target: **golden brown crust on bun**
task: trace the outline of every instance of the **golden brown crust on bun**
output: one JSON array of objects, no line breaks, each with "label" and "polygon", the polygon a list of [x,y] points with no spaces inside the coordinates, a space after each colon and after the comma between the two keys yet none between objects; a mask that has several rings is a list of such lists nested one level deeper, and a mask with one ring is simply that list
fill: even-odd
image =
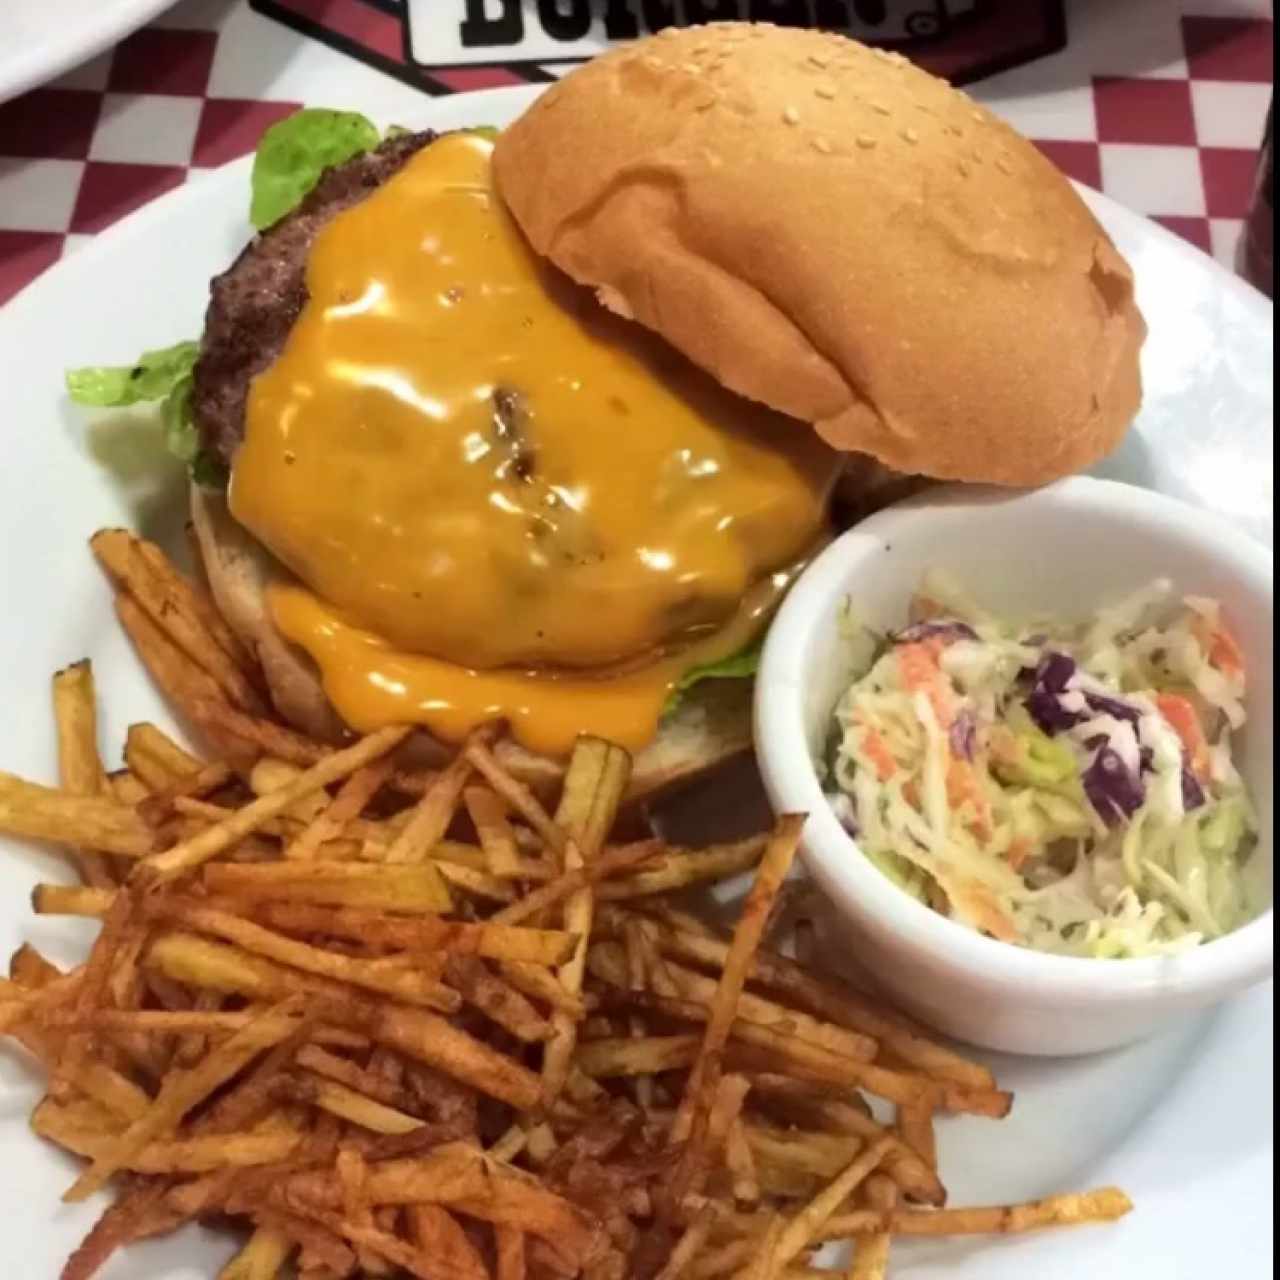
[{"label": "golden brown crust on bun", "polygon": [[1141,402],[1138,353],[1145,335],[1128,266],[1066,179],[1030,143],[969,98],[903,60],[831,34],[737,23],[665,32],[596,59],[551,88],[498,141],[494,159],[499,190],[534,248],[613,307],[652,328],[731,389],[813,424],[832,445],[867,453],[901,472],[1014,485],[1039,484],[1091,465],[1116,445]]},{"label": "golden brown crust on bun", "polygon": [[[289,577],[288,572],[231,516],[224,495],[193,485],[191,491],[192,516],[207,579],[220,613],[260,662],[276,710],[285,721],[312,737],[335,744],[350,735],[332,708],[311,658],[279,634],[268,612],[264,591],[271,580]],[[676,789],[751,749],[750,682],[742,680],[710,680],[687,693],[678,710],[664,720],[657,739],[635,757],[628,799],[635,801]],[[563,762],[529,752],[509,740],[496,748],[501,762],[516,776],[539,791],[551,792],[563,774]],[[432,765],[448,757],[447,751],[423,731],[409,742],[405,763]]]}]

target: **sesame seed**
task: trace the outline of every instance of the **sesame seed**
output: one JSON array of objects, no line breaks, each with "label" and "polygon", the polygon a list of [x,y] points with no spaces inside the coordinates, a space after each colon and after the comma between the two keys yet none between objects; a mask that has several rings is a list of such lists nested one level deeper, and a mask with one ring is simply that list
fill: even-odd
[{"label": "sesame seed", "polygon": [[814,149],[823,154],[832,154],[833,150],[831,143],[822,137],[816,137],[810,142]]},{"label": "sesame seed", "polygon": [[891,110],[883,104],[874,102],[869,104],[872,110],[881,115],[886,117],[892,114]]},{"label": "sesame seed", "polygon": [[958,171],[962,177],[966,178],[970,176],[971,171],[968,165],[962,161],[957,164]]},{"label": "sesame seed", "polygon": [[701,69],[698,63],[690,62],[682,64],[682,69],[688,73],[695,75],[700,73]]},{"label": "sesame seed", "polygon": [[829,63],[829,59],[823,55],[811,54],[807,56],[809,62],[816,67],[825,69]]},{"label": "sesame seed", "polygon": [[1007,159],[1002,157],[996,161],[996,167],[1002,172],[1006,174],[1013,174],[1013,167]]},{"label": "sesame seed", "polygon": [[782,112],[782,118],[785,123],[793,126],[799,123],[800,119],[800,114],[795,107],[789,106]]},{"label": "sesame seed", "polygon": [[715,105],[717,100],[715,96],[711,96],[698,102],[694,109],[699,112],[705,112]]},{"label": "sesame seed", "polygon": [[876,140],[873,136],[866,134],[859,134],[856,140],[857,144],[861,149],[868,150],[873,149],[878,145]]},{"label": "sesame seed", "polygon": [[920,135],[918,131],[912,128],[908,128],[903,131],[902,136],[908,143],[914,145],[919,143],[920,139]]},{"label": "sesame seed", "polygon": [[828,84],[818,84],[814,90],[815,94],[819,99],[831,100],[835,99],[836,95],[835,87]]},{"label": "sesame seed", "polygon": [[973,120],[979,123],[985,123],[985,116],[979,111],[975,110],[971,114]]}]

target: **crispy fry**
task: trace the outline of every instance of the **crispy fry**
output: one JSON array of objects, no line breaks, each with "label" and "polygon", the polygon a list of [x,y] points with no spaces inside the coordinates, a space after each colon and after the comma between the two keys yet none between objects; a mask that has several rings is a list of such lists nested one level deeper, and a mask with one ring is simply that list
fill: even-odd
[{"label": "crispy fry", "polygon": [[759,863],[766,847],[767,837],[763,835],[698,851],[672,849],[653,861],[654,865],[626,878],[615,879],[601,886],[599,893],[601,900],[607,902],[624,901],[673,892],[700,884],[727,879],[750,870]]},{"label": "crispy fry", "polygon": [[374,732],[351,747],[327,757],[288,785],[259,798],[222,823],[165,852],[153,855],[142,864],[151,882],[163,881],[191,871],[253,832],[264,821],[286,811],[297,800],[311,794],[381,757],[396,746],[409,732],[408,727],[395,727]]},{"label": "crispy fry", "polygon": [[[493,1161],[476,1148],[463,1144],[448,1144],[416,1159],[388,1160],[370,1167],[365,1195],[372,1205],[433,1202],[453,1207],[459,1212],[498,1225],[512,1226],[548,1241],[563,1255],[580,1262],[592,1256],[600,1241],[598,1229],[588,1216],[530,1176]],[[340,1202],[341,1193],[335,1177],[328,1172],[297,1174],[284,1189],[290,1202],[332,1206]]]},{"label": "crispy fry", "polygon": [[422,1127],[422,1121],[383,1103],[374,1100],[334,1080],[312,1075],[294,1076],[280,1091],[290,1099],[318,1107],[348,1122],[375,1133],[390,1135],[408,1134]]},{"label": "crispy fry", "polygon": [[[766,848],[757,878],[740,919],[710,1011],[702,1050],[688,1085],[673,1127],[673,1140],[686,1140],[693,1133],[695,1116],[700,1112],[705,1116],[719,1079],[721,1058],[738,1011],[752,957],[758,948],[777,895],[793,861],[804,820],[803,816],[789,815],[780,819]],[[685,1160],[686,1168],[692,1158],[687,1151]]]},{"label": "crispy fry", "polygon": [[400,1000],[449,1013],[456,1012],[461,1005],[457,993],[419,973],[378,968],[371,962],[353,959],[345,955],[299,942],[230,913],[201,905],[200,900],[172,896],[154,898],[146,907],[152,918],[166,920],[182,927],[229,941],[249,952],[318,976],[391,995]]},{"label": "crispy fry", "polygon": [[294,1249],[293,1243],[285,1233],[260,1226],[233,1259],[220,1271],[217,1280],[277,1280]]},{"label": "crispy fry", "polygon": [[467,896],[485,902],[508,904],[516,900],[518,895],[511,883],[493,876],[487,872],[445,860],[425,864],[434,867],[447,884],[460,890]]},{"label": "crispy fry", "polygon": [[211,893],[257,901],[282,901],[291,904],[376,909],[408,915],[418,913],[440,914],[448,910],[449,899],[432,865],[387,867],[379,864],[320,861],[292,861],[261,864],[214,863],[204,866],[204,884]]},{"label": "crispy fry", "polygon": [[446,980],[462,995],[463,999],[517,1039],[525,1043],[537,1044],[547,1042],[553,1034],[552,1026],[524,996],[490,971],[481,959],[468,956],[453,956],[445,969]]},{"label": "crispy fry", "polygon": [[114,771],[108,778],[109,788],[106,794],[113,797],[119,803],[133,808],[147,798],[150,793],[148,789],[137,776],[127,769]]},{"label": "crispy fry", "polygon": [[[599,739],[580,738],[556,793],[528,788],[508,744],[482,729],[438,773],[398,769],[391,754],[409,730],[387,729],[340,749],[293,732],[262,712],[261,668],[155,547],[121,534],[99,543],[123,585],[117,607],[160,682],[218,752],[202,761],[153,724],[134,725],[125,744],[128,771],[107,779],[97,753],[92,674],[81,664],[54,680],[62,790],[0,776],[0,827],[89,851],[139,860],[126,884],[37,885],[35,912],[101,919],[102,929],[85,965],[65,974],[30,947],[19,948],[0,987],[0,1026],[51,1071],[50,1092],[31,1120],[35,1131],[90,1162],[66,1198],[79,1199],[121,1173],[120,1196],[69,1263],[63,1280],[85,1280],[121,1244],[211,1216],[246,1219],[254,1234],[222,1280],[279,1280],[292,1252],[299,1280],[408,1274],[432,1280],[530,1280],[803,1280],[824,1275],[808,1255],[828,1239],[853,1240],[852,1280],[883,1280],[894,1236],[1015,1231],[1122,1216],[1130,1202],[1115,1189],[1015,1206],[947,1211],[932,1122],[940,1110],[1002,1116],[1011,1103],[989,1074],[864,993],[813,971],[823,958],[811,945],[804,966],[762,945],[784,889],[803,819],[785,816],[770,835],[696,851],[641,839],[643,814],[617,819],[631,770],[627,753]],[[670,903],[669,894],[758,867],[755,884],[732,938]],[[894,1128],[874,1118],[864,1091],[898,1107]]]},{"label": "crispy fry", "polygon": [[408,1214],[411,1234],[418,1249],[458,1280],[489,1280],[489,1272],[485,1261],[460,1224],[446,1209],[434,1204],[417,1204],[409,1207]]},{"label": "crispy fry", "polygon": [[[152,1175],[205,1173],[224,1168],[241,1168],[273,1163],[289,1158],[299,1146],[299,1135],[283,1132],[211,1136],[163,1141],[151,1140],[128,1156],[121,1167]],[[118,1132],[93,1130],[79,1123],[55,1103],[47,1100],[33,1113],[32,1125],[35,1132],[73,1153],[92,1160],[107,1152]]]},{"label": "crispy fry", "polygon": [[521,860],[505,807],[495,792],[485,787],[469,785],[463,792],[464,804],[475,828],[491,874],[504,879],[519,878]]},{"label": "crispy fry", "polygon": [[[462,754],[440,773],[418,803],[411,818],[392,844],[386,859],[390,864],[423,863],[437,843],[443,838],[455,815],[463,789],[472,771],[472,766],[466,755]],[[479,744],[485,739],[473,734],[472,741]]]},{"label": "crispy fry", "polygon": [[681,1280],[707,1243],[718,1216],[717,1206],[708,1202],[697,1214],[671,1253],[666,1264],[658,1274],[655,1280]]},{"label": "crispy fry", "polygon": [[127,1166],[149,1143],[173,1130],[185,1114],[244,1067],[253,1057],[287,1037],[295,1029],[300,1001],[286,1001],[259,1018],[212,1051],[198,1067],[169,1077],[161,1091],[146,1113],[133,1122],[125,1132],[105,1146],[94,1158],[91,1167],[79,1177],[63,1198],[69,1203],[83,1200],[97,1190],[118,1170]]},{"label": "crispy fry", "polygon": [[697,1035],[650,1036],[644,1039],[620,1038],[587,1042],[578,1046],[575,1062],[579,1070],[591,1078],[603,1078],[647,1075],[689,1068],[697,1058],[701,1040]]},{"label": "crispy fry", "polygon": [[155,835],[135,811],[107,798],[83,796],[39,786],[0,771],[0,832],[112,853],[131,858],[143,858],[155,847]]},{"label": "crispy fry", "polygon": [[873,1144],[850,1163],[847,1168],[814,1198],[806,1208],[788,1223],[777,1243],[772,1264],[774,1269],[786,1266],[799,1256],[813,1238],[819,1234],[825,1224],[849,1197],[883,1161],[893,1147],[893,1139],[886,1137]]},{"label": "crispy fry", "polygon": [[108,912],[116,896],[113,888],[62,885],[43,883],[34,887],[32,894],[32,906],[35,914],[80,916],[101,919]]},{"label": "crispy fry", "polygon": [[497,1267],[495,1280],[527,1280],[527,1266],[524,1233],[514,1228],[501,1226],[496,1229]]},{"label": "crispy fry", "polygon": [[897,1122],[898,1133],[905,1145],[912,1149],[930,1169],[936,1170],[938,1162],[936,1139],[933,1123],[933,1109],[927,1101],[911,1101],[898,1107]]},{"label": "crispy fry", "polygon": [[390,759],[384,758],[357,770],[344,781],[337,795],[286,848],[283,856],[292,860],[310,860],[316,857],[321,846],[342,836],[350,825],[362,812],[389,777],[392,769]]},{"label": "crispy fry", "polygon": [[[876,1056],[877,1044],[870,1038],[785,1008],[772,1001],[744,992],[739,1000],[738,1015],[741,1019],[771,1028],[782,1035],[792,1036],[839,1056],[861,1061],[870,1061]],[[714,980],[680,966],[671,965],[667,968],[679,997],[710,1006],[714,999],[717,988]]]},{"label": "crispy fry", "polygon": [[[624,928],[624,944],[627,968],[627,987],[633,992],[642,992],[646,989],[648,969],[645,940],[639,920],[629,918]],[[634,1085],[637,1102],[643,1109],[651,1109],[653,1104],[654,1083],[652,1077],[641,1076],[635,1078]],[[632,1038],[641,1039],[648,1033],[644,1018],[633,1014],[629,1020],[629,1030]]]},{"label": "crispy fry", "polygon": [[[60,785],[69,793],[90,796],[101,796],[107,794],[108,784],[98,751],[96,694],[92,666],[86,659],[56,673],[52,682],[52,697],[58,748]],[[77,853],[84,881],[89,885],[108,886],[115,882],[111,866],[102,855],[92,850],[80,849]]]},{"label": "crispy fry", "polygon": [[690,1169],[681,1188],[686,1198],[702,1196],[714,1162],[726,1165],[725,1153],[730,1131],[740,1120],[743,1106],[750,1088],[750,1081],[744,1076],[729,1074],[721,1077],[711,1102],[705,1139],[698,1163]]},{"label": "crispy fry", "polygon": [[499,964],[500,972],[515,989],[580,1022],[586,1017],[586,1007],[582,998],[567,991],[555,973],[532,963],[517,961],[504,961]]},{"label": "crispy fry", "polygon": [[[222,693],[216,681],[176,645],[128,593],[118,592],[115,598],[115,610],[136,651],[159,689],[190,723],[199,727],[220,754],[230,759],[243,756],[242,748],[203,716],[205,704],[222,705]],[[138,773],[135,763],[125,755],[131,771]]]},{"label": "crispy fry", "polygon": [[491,917],[491,923],[514,925],[535,918],[586,886],[602,884],[610,877],[630,868],[650,861],[661,849],[661,841],[650,840],[604,852],[594,864],[567,871],[563,875],[529,894],[521,900]]},{"label": "crispy fry", "polygon": [[[816,1127],[832,1132],[854,1135],[873,1143],[889,1131],[875,1121],[866,1109],[852,1104],[847,1088],[837,1086],[828,1097],[819,1085],[778,1075],[763,1073],[753,1076],[753,1089],[758,1098],[786,1103],[789,1111]],[[946,1203],[946,1191],[935,1171],[927,1166],[916,1153],[903,1145],[886,1162],[886,1169],[906,1196],[917,1201],[939,1207]]]},{"label": "crispy fry", "polygon": [[755,1206],[761,1198],[761,1193],[754,1155],[747,1140],[746,1128],[739,1116],[733,1120],[726,1135],[725,1152],[725,1162],[732,1179],[733,1196],[740,1205]]},{"label": "crispy fry", "polygon": [[443,1019],[419,1009],[349,999],[333,1019],[354,1027],[380,1043],[399,1051],[521,1111],[532,1110],[538,1102],[540,1090],[537,1077],[521,1064],[467,1034]]},{"label": "crispy fry", "polygon": [[816,1244],[828,1240],[844,1240],[866,1232],[887,1231],[896,1236],[1016,1235],[1051,1227],[1068,1226],[1115,1221],[1132,1211],[1133,1205],[1128,1196],[1117,1188],[1105,1188],[1085,1193],[1055,1196],[1018,1205],[932,1211],[902,1210],[889,1214],[867,1209],[831,1218],[810,1240]]},{"label": "crispy fry", "polygon": [[[563,795],[556,816],[556,825],[570,837],[562,850],[564,870],[571,873],[597,861],[606,836],[612,827],[630,777],[631,759],[622,749],[595,737],[579,737],[566,773]],[[566,900],[564,912],[565,929],[579,937],[574,956],[558,971],[561,983],[570,996],[580,994],[586,970],[587,952],[595,913],[595,887],[587,883]],[[549,1109],[557,1101],[567,1083],[578,1035],[578,1020],[556,1009],[552,1016],[553,1033],[545,1049],[543,1067],[544,1103]]]},{"label": "crispy fry", "polygon": [[141,817],[152,826],[160,826],[176,812],[176,801],[206,795],[229,782],[234,775],[229,765],[219,760],[204,765],[181,780],[147,797],[139,803],[138,810]]},{"label": "crispy fry", "polygon": [[[803,1009],[819,1017],[860,1032],[884,1044],[901,1062],[936,1078],[976,1090],[993,1090],[994,1081],[989,1070],[930,1040],[902,1016],[881,1007],[854,990],[830,979],[816,977],[775,952],[763,948],[754,958],[751,979],[793,1000]],[[667,922],[657,928],[662,949],[675,958],[720,969],[728,956],[728,944],[703,931],[685,928],[686,920],[676,916],[674,926]],[[665,911],[668,922],[673,913]]]},{"label": "crispy fry", "polygon": [[261,923],[284,932],[364,940],[408,951],[436,952],[546,966],[562,964],[574,950],[574,935],[558,930],[539,930],[481,922],[474,924],[442,920],[432,917],[394,917],[357,909],[336,909],[277,901],[266,901],[256,908],[255,915]]},{"label": "crispy fry", "polygon": [[190,583],[180,575],[159,549],[153,546],[144,553],[142,540],[122,530],[100,530],[89,542],[103,567],[176,647],[212,679],[218,689],[234,704],[254,712],[262,709],[262,699],[239,665],[206,626],[206,612],[200,607]]},{"label": "crispy fry", "polygon": [[779,819],[764,854],[756,880],[746,901],[709,1015],[699,1055],[694,1063],[672,1127],[672,1141],[686,1143],[673,1183],[672,1202],[679,1204],[692,1185],[706,1148],[710,1113],[723,1068],[724,1051],[735,1023],[752,956],[758,948],[775,901],[793,862],[805,819],[803,815],[787,815]]},{"label": "crispy fry", "polygon": [[126,737],[125,760],[153,794],[179,783],[199,772],[201,761],[182,747],[157,726],[149,722],[140,722],[129,726]]},{"label": "crispy fry", "polygon": [[885,1280],[891,1244],[891,1236],[886,1232],[871,1232],[858,1235],[854,1242],[854,1254],[848,1274],[848,1280]]},{"label": "crispy fry", "polygon": [[[251,791],[259,797],[287,788],[297,781],[307,771],[291,763],[266,756],[256,761],[250,769],[248,779]],[[291,820],[306,824],[314,820],[331,802],[327,792],[322,789],[315,789],[296,798],[280,816],[282,822]]]},{"label": "crispy fry", "polygon": [[552,820],[541,803],[529,788],[512,777],[499,763],[487,746],[481,742],[470,742],[465,751],[465,756],[473,768],[485,778],[491,788],[528,822],[543,840],[547,847],[562,855],[566,840],[564,832]]}]

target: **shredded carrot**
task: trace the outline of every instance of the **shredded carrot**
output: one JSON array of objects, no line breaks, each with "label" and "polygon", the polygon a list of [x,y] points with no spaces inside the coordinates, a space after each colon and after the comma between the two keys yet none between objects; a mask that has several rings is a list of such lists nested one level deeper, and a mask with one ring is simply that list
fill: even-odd
[{"label": "shredded carrot", "polygon": [[953,810],[958,809],[967,801],[973,805],[974,817],[970,825],[971,832],[982,842],[991,837],[991,817],[988,799],[981,786],[975,768],[967,762],[953,758],[949,765],[947,781],[948,801]]},{"label": "shredded carrot", "polygon": [[940,726],[945,730],[949,729],[955,717],[955,698],[943,678],[935,651],[928,642],[914,642],[901,645],[896,650],[900,672],[906,690],[912,694],[922,692],[928,697]]},{"label": "shredded carrot", "polygon": [[1245,662],[1243,652],[1234,634],[1224,625],[1220,625],[1213,636],[1209,656],[1210,662],[1227,676],[1240,677],[1245,674]]},{"label": "shredded carrot", "polygon": [[1019,837],[1012,841],[1007,853],[1007,860],[1013,871],[1020,871],[1033,851],[1032,841],[1026,837]]},{"label": "shredded carrot", "polygon": [[920,793],[917,785],[914,779],[910,779],[904,784],[902,794],[907,803],[919,812],[921,806]]},{"label": "shredded carrot", "polygon": [[1210,664],[1229,677],[1237,678],[1245,675],[1245,662],[1243,652],[1234,634],[1222,620],[1220,614],[1211,619],[1199,614],[1194,618],[1192,626],[1193,632],[1207,656]]},{"label": "shredded carrot", "polygon": [[897,771],[897,763],[882,735],[875,728],[868,727],[863,732],[862,743],[863,751],[871,760],[875,767],[879,780],[886,783]]},{"label": "shredded carrot", "polygon": [[1209,767],[1208,744],[1198,715],[1192,703],[1181,695],[1169,693],[1159,693],[1155,699],[1160,712],[1177,733],[1188,755],[1194,773],[1201,778],[1207,777]]}]

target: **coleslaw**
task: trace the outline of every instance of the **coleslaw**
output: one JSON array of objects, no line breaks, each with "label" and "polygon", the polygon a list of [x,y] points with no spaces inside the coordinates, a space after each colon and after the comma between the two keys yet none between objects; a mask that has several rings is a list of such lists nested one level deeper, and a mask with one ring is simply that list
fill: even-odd
[{"label": "coleslaw", "polygon": [[875,640],[870,662],[837,704],[824,777],[834,811],[869,860],[900,887],[956,921],[1004,942],[1060,954],[1098,958],[1141,957],[1182,951],[1236,929],[1255,914],[1242,873],[1258,839],[1255,811],[1233,760],[1232,740],[1246,723],[1244,657],[1214,600],[1177,596],[1170,581],[1157,582],[1078,625],[1000,620],[975,605],[957,584],[936,573],[927,575],[913,601],[909,626]]}]

